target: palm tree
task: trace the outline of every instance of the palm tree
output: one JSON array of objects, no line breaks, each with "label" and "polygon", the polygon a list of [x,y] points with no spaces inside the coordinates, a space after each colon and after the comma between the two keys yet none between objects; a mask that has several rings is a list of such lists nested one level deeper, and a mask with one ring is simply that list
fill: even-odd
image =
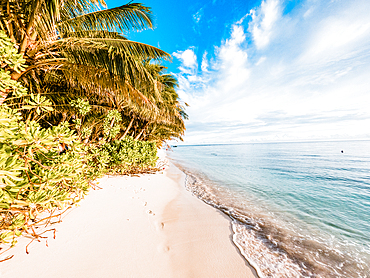
[{"label": "palm tree", "polygon": [[188,103],[180,104],[179,97],[175,89],[178,85],[176,78],[172,75],[168,74],[162,74],[161,77],[161,82],[165,85],[165,89],[162,94],[163,100],[160,106],[160,109],[164,118],[162,121],[153,123],[149,126],[145,132],[145,139],[151,141],[155,141],[160,146],[164,141],[179,138],[182,142],[185,129],[185,125],[184,120],[188,119],[188,115],[186,114],[184,106],[188,106]]},{"label": "palm tree", "polygon": [[176,138],[182,139],[185,129],[184,120],[188,118],[183,105],[179,102],[179,97],[175,89],[178,87],[178,83],[176,79],[173,75],[164,73],[165,67],[155,63],[154,64],[147,61],[145,66],[152,76],[161,87],[160,92],[159,90],[160,95],[157,99],[155,93],[148,94],[151,102],[155,103],[157,109],[154,114],[153,111],[149,109],[142,109],[139,111],[134,111],[126,109],[130,114],[127,119],[131,119],[122,137],[129,134],[135,137],[135,139],[149,140],[158,142],[159,144],[165,140]]},{"label": "palm tree", "polygon": [[[43,90],[47,87],[52,94],[61,87],[67,88],[69,92],[110,97],[119,96],[124,98],[127,106],[153,105],[137,87],[150,86],[157,92],[156,84],[141,62],[147,59],[170,59],[170,55],[159,49],[145,44],[131,41],[121,34],[133,30],[141,30],[152,27],[152,22],[150,9],[140,4],[132,3],[110,9],[102,9],[105,5],[104,0],[0,0],[0,26],[14,42],[19,45],[19,53],[24,54],[28,68],[22,73],[12,72],[12,78],[16,80],[21,79],[32,91]],[[0,104],[5,100],[1,98]]]},{"label": "palm tree", "polygon": [[123,34],[131,30],[143,30],[152,26],[150,9],[140,4],[133,3],[110,9],[101,9],[106,4],[101,0],[0,0],[0,26],[19,47],[19,53],[24,54],[28,67],[23,73],[12,72],[12,77],[23,81],[32,92],[41,92],[48,95],[54,104],[54,111],[40,117],[45,123],[53,125],[66,120],[70,122],[76,112],[70,106],[71,100],[80,97],[90,101],[94,112],[84,118],[84,125],[93,128],[93,138],[97,139],[101,135],[104,116],[112,109],[119,110],[123,118],[121,136],[132,135],[139,139],[162,141],[173,137],[181,138],[185,129],[183,119],[188,118],[179,102],[176,91],[177,81],[173,76],[163,73],[164,67],[150,62],[171,58],[168,54],[157,48],[144,44],[128,40]]},{"label": "palm tree", "polygon": [[153,87],[151,93],[149,85],[146,89],[142,89],[143,94],[147,95],[149,101],[154,105],[155,109],[150,109],[144,106],[137,110],[135,106],[129,106],[117,95],[111,98],[100,98],[90,99],[90,104],[93,112],[87,115],[83,121],[83,128],[93,127],[92,135],[89,141],[94,141],[103,136],[102,128],[106,112],[113,109],[120,112],[122,120],[120,123],[121,127],[121,132],[115,139],[121,139],[125,136],[129,135],[137,139],[155,141],[159,143],[172,138],[180,138],[184,134],[185,128],[184,120],[188,118],[183,105],[180,103],[178,94],[176,93],[177,81],[173,75],[163,73],[166,68],[158,64],[152,64],[147,61],[144,65],[153,78],[157,83],[159,90],[159,96],[155,95]]}]

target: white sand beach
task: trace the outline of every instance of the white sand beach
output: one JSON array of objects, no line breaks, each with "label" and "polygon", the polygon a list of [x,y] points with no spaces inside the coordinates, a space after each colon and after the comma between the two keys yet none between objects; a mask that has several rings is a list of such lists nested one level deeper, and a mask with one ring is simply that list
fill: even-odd
[{"label": "white sand beach", "polygon": [[0,264],[0,277],[5,278],[60,278],[127,277],[164,277],[228,277],[237,278],[256,277],[255,272],[241,256],[231,240],[232,233],[229,220],[215,209],[205,204],[185,190],[184,184],[185,174],[171,164],[162,173],[142,175],[138,177],[104,177],[99,182],[100,190],[93,190],[80,202],[80,206],[73,209],[65,215],[62,222],[54,225],[57,231],[55,240],[52,232],[48,232],[49,238],[40,242],[35,241],[28,247],[29,255],[25,249],[30,240],[23,237],[16,246],[1,256],[0,260],[12,254],[13,258]]}]

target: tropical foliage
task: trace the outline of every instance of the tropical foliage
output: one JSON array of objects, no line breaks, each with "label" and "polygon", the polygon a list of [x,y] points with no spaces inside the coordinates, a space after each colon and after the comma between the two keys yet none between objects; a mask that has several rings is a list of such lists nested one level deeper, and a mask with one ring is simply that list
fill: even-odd
[{"label": "tropical foliage", "polygon": [[34,228],[38,224],[54,218],[66,208],[79,201],[93,184],[93,180],[107,173],[122,174],[144,172],[155,168],[157,147],[167,140],[182,137],[185,129],[184,120],[188,117],[176,91],[177,81],[172,74],[165,74],[165,68],[159,64],[163,60],[170,60],[170,55],[160,49],[142,43],[130,41],[126,36],[129,31],[139,31],[153,27],[151,10],[141,4],[131,3],[107,10],[104,0],[0,0],[0,199],[0,243],[9,243],[13,245],[20,234],[27,233],[35,238],[39,237]]},{"label": "tropical foliage", "polygon": [[89,153],[90,157],[88,164],[92,169],[99,169],[103,172],[107,172],[112,174],[116,174],[139,173],[143,171],[147,172],[151,168],[155,167],[157,159],[157,148],[154,142],[134,140],[131,136],[126,136],[121,140],[117,140],[105,143],[97,148],[91,149]]},{"label": "tropical foliage", "polygon": [[[0,108],[0,243],[16,243],[15,238],[25,232],[37,237],[33,227],[38,221],[37,216],[47,210],[51,212],[56,209],[62,210],[67,206],[80,200],[89,187],[89,178],[86,174],[87,162],[83,158],[83,146],[66,122],[47,129],[42,128],[37,122],[29,117],[23,122],[21,113],[3,104]],[[11,89],[14,95],[22,95],[24,99],[23,107],[26,111],[35,110],[36,115],[53,110],[46,98],[39,95],[27,95],[27,89],[16,81],[9,79],[9,72],[3,71],[0,82],[3,93]],[[22,59],[14,51],[10,51],[9,57],[2,55],[0,62],[15,70],[22,67]],[[70,151],[62,154],[59,149],[61,144],[69,144]],[[4,35],[0,40],[11,48],[15,46]]]},{"label": "tropical foliage", "polygon": [[[89,187],[89,181],[86,175],[86,162],[83,158],[83,147],[71,130],[64,124],[47,129],[42,129],[37,122],[33,121],[22,122],[20,114],[3,106],[0,111],[1,129],[0,145],[0,243],[14,242],[15,237],[25,231],[36,236],[31,224],[39,214],[47,210],[51,212],[56,209],[63,209],[81,199]],[[60,143],[69,144],[70,151],[60,154],[59,148]]]},{"label": "tropical foliage", "polygon": [[[39,123],[43,126],[56,125],[63,121],[68,121],[72,124],[74,113],[71,103],[78,98],[90,101],[91,113],[82,120],[81,127],[92,126],[91,135],[87,141],[93,142],[103,135],[103,120],[110,110],[117,110],[122,116],[118,139],[127,134],[139,139],[152,138],[159,144],[165,140],[172,138],[181,138],[184,132],[183,117],[169,117],[168,108],[177,114],[183,110],[175,91],[169,92],[177,83],[165,83],[166,75],[162,73],[164,68],[156,64],[161,60],[170,60],[170,55],[159,49],[145,44],[128,40],[125,34],[133,30],[139,31],[152,27],[151,10],[141,4],[133,3],[110,9],[102,9],[105,4],[103,0],[0,0],[0,26],[5,33],[18,47],[18,55],[23,55],[27,66],[26,70],[21,72],[9,67],[3,68],[10,71],[12,79],[21,81],[35,95],[40,94],[48,96],[54,107],[53,111],[44,115]],[[20,108],[23,103],[23,99],[13,98],[7,101],[9,105]],[[0,99],[0,104],[10,92],[6,91]],[[177,101],[167,102],[175,96]]]}]

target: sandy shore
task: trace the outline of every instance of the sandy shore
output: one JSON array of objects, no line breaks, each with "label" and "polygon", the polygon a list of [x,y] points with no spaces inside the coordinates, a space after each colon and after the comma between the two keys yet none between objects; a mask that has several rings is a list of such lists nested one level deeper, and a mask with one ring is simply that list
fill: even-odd
[{"label": "sandy shore", "polygon": [[157,277],[161,278],[172,277],[244,277],[255,277],[253,269],[247,264],[231,241],[231,229],[229,220],[215,209],[205,204],[185,190],[184,185],[185,175],[177,168],[171,164],[163,173],[138,177],[104,177],[99,184],[103,189],[91,191],[79,205],[64,216],[63,222],[54,225],[57,230],[55,240],[51,231],[48,239],[40,242],[34,242],[28,247],[29,255],[25,251],[25,246],[31,241],[24,238],[12,249],[0,257],[1,259],[14,254],[13,258],[0,264],[0,278],[51,278],[64,277],[68,278],[117,277]]}]

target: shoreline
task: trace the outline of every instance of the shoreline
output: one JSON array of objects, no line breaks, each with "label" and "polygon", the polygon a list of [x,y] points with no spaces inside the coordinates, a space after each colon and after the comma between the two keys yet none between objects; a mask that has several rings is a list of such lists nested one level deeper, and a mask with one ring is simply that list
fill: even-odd
[{"label": "shoreline", "polygon": [[[221,211],[205,203],[185,188],[185,173],[171,163],[172,171],[169,177],[177,181],[179,195],[168,204],[164,212],[163,217],[164,221],[170,225],[165,232],[169,245],[175,249],[180,244],[186,244],[187,248],[183,250],[175,250],[175,260],[172,261],[176,264],[174,268],[177,272],[175,277],[258,277],[255,270],[243,256],[238,248],[233,241],[233,233],[231,223],[231,219]],[[204,264],[205,260],[209,264]],[[177,217],[175,221],[173,219]]]},{"label": "shoreline", "polygon": [[[93,190],[80,202],[81,206],[71,209],[63,218],[63,222],[53,226],[57,231],[55,240],[52,232],[46,233],[47,239],[43,239],[39,242],[34,242],[28,247],[28,256],[24,250],[31,239],[19,238],[17,245],[2,255],[0,259],[14,254],[13,258],[2,263],[0,269],[0,276],[5,278],[34,277],[166,277],[257,277],[253,268],[249,266],[232,239],[231,221],[221,212],[200,200],[185,188],[185,174],[171,163],[163,172],[132,177],[123,176],[117,177],[106,176],[100,180],[99,186],[103,190]],[[160,158],[165,155],[159,153]]]}]

